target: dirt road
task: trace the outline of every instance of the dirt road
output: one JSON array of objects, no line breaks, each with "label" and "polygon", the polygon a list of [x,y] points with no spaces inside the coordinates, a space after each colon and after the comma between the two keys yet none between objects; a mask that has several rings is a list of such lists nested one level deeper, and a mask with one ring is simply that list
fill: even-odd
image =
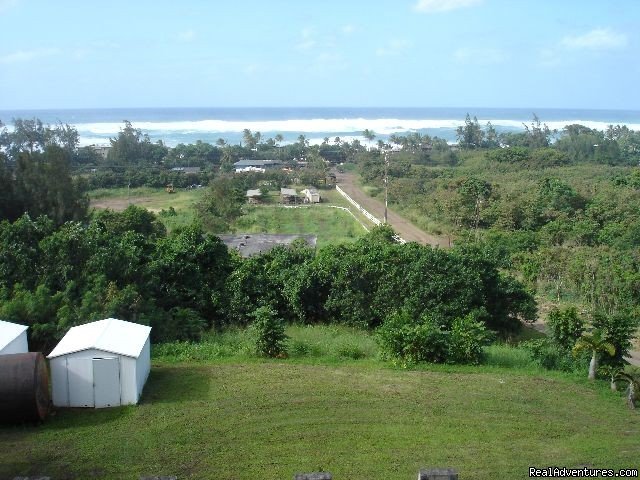
[{"label": "dirt road", "polygon": [[[426,233],[390,209],[388,209],[387,220],[394,230],[404,239],[409,242],[416,242],[425,245],[431,245],[443,247],[450,246],[448,237],[442,237],[433,235]],[[336,173],[337,183],[350,197],[378,219],[383,220],[384,216],[384,202],[371,197],[361,190],[356,183],[356,175],[345,173]]]}]

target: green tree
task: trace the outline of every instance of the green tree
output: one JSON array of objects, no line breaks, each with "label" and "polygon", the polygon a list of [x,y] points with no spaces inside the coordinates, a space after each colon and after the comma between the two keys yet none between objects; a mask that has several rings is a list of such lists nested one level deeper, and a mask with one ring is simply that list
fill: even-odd
[{"label": "green tree", "polygon": [[484,133],[480,126],[476,117],[471,120],[470,115],[467,113],[464,126],[458,127],[456,131],[459,146],[464,149],[474,149],[479,148],[483,145],[484,137]]},{"label": "green tree", "polygon": [[285,332],[285,328],[284,321],[278,317],[276,311],[268,306],[263,306],[256,309],[251,315],[253,319],[251,326],[251,331],[254,337],[255,346],[257,354],[273,358],[286,355],[286,349],[288,337]]},{"label": "green tree", "polygon": [[596,377],[597,371],[599,364],[601,354],[605,353],[611,356],[615,355],[615,346],[603,339],[603,331],[596,329],[581,336],[575,344],[572,350],[574,355],[577,355],[583,351],[587,351],[591,353],[591,359],[589,367],[588,379],[593,381]]}]

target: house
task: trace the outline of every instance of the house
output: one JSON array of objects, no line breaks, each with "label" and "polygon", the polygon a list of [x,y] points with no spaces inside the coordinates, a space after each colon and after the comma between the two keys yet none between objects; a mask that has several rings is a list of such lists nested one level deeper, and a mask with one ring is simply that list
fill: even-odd
[{"label": "house", "polygon": [[26,326],[0,320],[0,355],[5,355],[19,353],[28,353],[27,331],[28,327]]},{"label": "house", "polygon": [[281,162],[277,160],[255,160],[243,159],[234,163],[234,168],[236,173],[239,173],[253,171],[258,171],[263,172],[267,169],[276,168],[280,166]]},{"label": "house", "polygon": [[303,189],[301,193],[304,195],[304,203],[320,203],[321,201],[321,197],[319,193],[316,189],[311,188]]},{"label": "house", "polygon": [[112,147],[109,145],[91,145],[90,147],[99,155],[104,159],[106,159],[108,155],[108,154]]},{"label": "house", "polygon": [[253,204],[259,204],[262,196],[262,193],[260,189],[249,189],[251,190],[247,190],[246,195],[248,203]]},{"label": "house", "polygon": [[297,203],[297,197],[298,197],[297,193],[295,189],[286,188],[282,188],[281,187],[280,192],[281,203],[286,204]]},{"label": "house", "polygon": [[99,408],[138,403],[150,370],[150,327],[110,318],[71,328],[48,356],[51,370],[53,405],[61,407],[92,407]]}]

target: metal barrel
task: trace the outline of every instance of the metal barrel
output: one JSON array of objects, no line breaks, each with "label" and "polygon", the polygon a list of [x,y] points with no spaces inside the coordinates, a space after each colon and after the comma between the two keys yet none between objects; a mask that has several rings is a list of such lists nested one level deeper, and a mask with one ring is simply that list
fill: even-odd
[{"label": "metal barrel", "polygon": [[43,354],[38,352],[0,355],[0,423],[11,423],[36,422],[44,420],[49,411],[50,399],[49,380],[47,367]]}]

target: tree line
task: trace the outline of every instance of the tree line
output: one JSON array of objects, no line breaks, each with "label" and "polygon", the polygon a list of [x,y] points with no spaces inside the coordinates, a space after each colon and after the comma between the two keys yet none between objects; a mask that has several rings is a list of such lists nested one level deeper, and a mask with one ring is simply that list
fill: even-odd
[{"label": "tree line", "polygon": [[[380,228],[353,244],[334,245],[315,250],[299,242],[291,248],[278,247],[265,254],[245,259],[229,251],[217,237],[207,234],[197,224],[167,233],[154,214],[132,205],[122,212],[101,211],[87,223],[69,221],[58,227],[47,217],[32,218],[26,214],[14,222],[0,222],[0,318],[30,326],[31,345],[46,351],[72,326],[111,316],[153,326],[154,341],[197,340],[207,329],[249,325],[259,309],[270,308],[278,318],[299,323],[341,323],[375,330],[397,314],[438,324],[442,332],[480,323],[483,334],[476,341],[483,342],[485,331],[504,336],[519,328],[521,320],[531,320],[535,315],[535,303],[521,283],[499,272],[499,266],[471,247],[448,252],[423,246],[396,244],[388,227]],[[444,361],[449,358],[434,356],[433,361]]]}]

